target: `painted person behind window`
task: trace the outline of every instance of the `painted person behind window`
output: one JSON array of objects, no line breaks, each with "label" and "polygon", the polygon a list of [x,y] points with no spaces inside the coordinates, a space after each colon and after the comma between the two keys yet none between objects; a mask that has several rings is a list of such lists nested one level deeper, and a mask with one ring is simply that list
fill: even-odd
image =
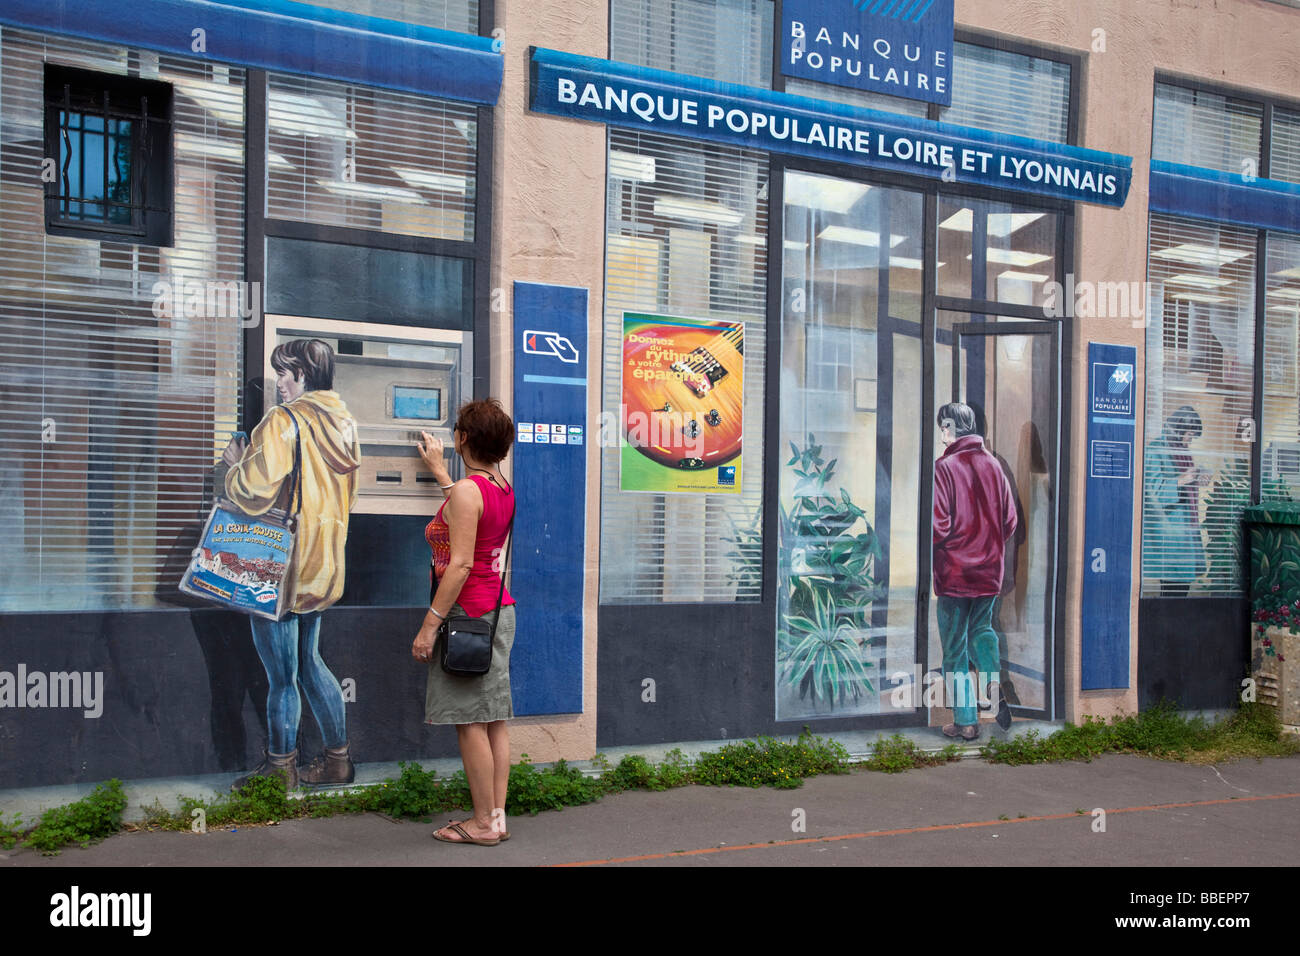
[{"label": "painted person behind window", "polygon": [[1002,590],[1006,542],[1018,528],[1015,496],[1001,465],[987,450],[977,428],[975,412],[966,404],[950,403],[940,408],[937,419],[945,449],[935,465],[932,541],[934,586],[946,684],[955,720],[941,729],[945,736],[971,741],[979,737],[976,691],[971,682],[970,668],[977,670],[980,690],[999,700],[999,715],[1009,718],[1000,691],[999,637],[993,625],[994,608]]},{"label": "painted person behind window", "polygon": [[1191,584],[1207,570],[1199,517],[1199,491],[1212,480],[1210,471],[1196,465],[1188,451],[1189,443],[1202,435],[1202,420],[1191,406],[1180,406],[1168,419],[1160,435],[1147,446],[1143,489],[1144,493],[1143,570],[1145,576],[1159,579],[1161,597],[1182,597],[1187,595]]},{"label": "painted person behind window", "polygon": [[[267,712],[269,741],[262,765],[234,783],[237,790],[253,776],[280,776],[290,790],[300,784],[350,784],[356,774],[350,757],[341,687],[318,653],[321,613],[341,597],[344,584],[344,558],[350,511],[356,504],[360,448],[356,424],[339,395],[333,391],[334,352],[326,343],[315,340],[289,340],[273,349],[271,360],[282,405],[272,408],[253,431],[250,441],[232,440],[222,457],[230,468],[225,479],[226,496],[249,515],[260,515],[273,508],[292,509],[290,480],[298,437],[301,441],[301,502],[286,588],[289,613],[278,622],[250,616],[254,643],[269,680]],[[297,766],[297,738],[301,711],[300,684],[320,728],[326,753],[300,772]]]}]

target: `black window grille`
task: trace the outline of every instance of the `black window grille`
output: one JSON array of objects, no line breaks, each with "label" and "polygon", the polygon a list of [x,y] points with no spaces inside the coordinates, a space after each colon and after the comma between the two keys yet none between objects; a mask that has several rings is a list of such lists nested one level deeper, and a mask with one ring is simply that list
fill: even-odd
[{"label": "black window grille", "polygon": [[162,82],[103,74],[50,65],[45,72],[46,228],[48,233],[105,239],[110,238],[153,245],[170,245],[172,204],[171,86]]}]

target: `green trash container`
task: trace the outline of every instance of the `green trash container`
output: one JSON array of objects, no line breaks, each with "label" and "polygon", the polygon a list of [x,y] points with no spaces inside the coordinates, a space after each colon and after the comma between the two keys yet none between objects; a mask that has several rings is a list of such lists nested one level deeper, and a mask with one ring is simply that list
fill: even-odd
[{"label": "green trash container", "polygon": [[1257,700],[1278,708],[1280,720],[1290,730],[1300,733],[1300,502],[1271,502],[1245,508],[1245,515],[1250,555],[1251,643],[1251,670],[1256,683]]}]

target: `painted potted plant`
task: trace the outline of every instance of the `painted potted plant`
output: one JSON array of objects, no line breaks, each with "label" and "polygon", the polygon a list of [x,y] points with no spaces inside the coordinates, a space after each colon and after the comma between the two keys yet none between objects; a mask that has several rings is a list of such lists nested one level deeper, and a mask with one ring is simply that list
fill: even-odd
[{"label": "painted potted plant", "polygon": [[791,443],[792,458],[786,463],[796,477],[791,509],[780,508],[781,564],[779,571],[782,586],[778,630],[778,655],[783,683],[799,688],[800,698],[832,708],[874,692],[868,657],[873,602],[888,592],[877,579],[878,562],[884,558],[880,542],[864,511],[853,503],[847,491],[833,484],[837,460],[826,461],[812,434],[803,450]]}]

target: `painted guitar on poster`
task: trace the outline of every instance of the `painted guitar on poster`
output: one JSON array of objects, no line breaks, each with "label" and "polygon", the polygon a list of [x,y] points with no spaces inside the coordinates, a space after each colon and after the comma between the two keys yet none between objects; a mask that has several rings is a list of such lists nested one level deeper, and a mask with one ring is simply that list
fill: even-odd
[{"label": "painted guitar on poster", "polygon": [[696,470],[725,464],[741,453],[743,405],[743,326],[735,323],[712,323],[708,325],[646,324],[625,333],[623,365],[623,428],[627,443],[652,460],[673,468]]}]

